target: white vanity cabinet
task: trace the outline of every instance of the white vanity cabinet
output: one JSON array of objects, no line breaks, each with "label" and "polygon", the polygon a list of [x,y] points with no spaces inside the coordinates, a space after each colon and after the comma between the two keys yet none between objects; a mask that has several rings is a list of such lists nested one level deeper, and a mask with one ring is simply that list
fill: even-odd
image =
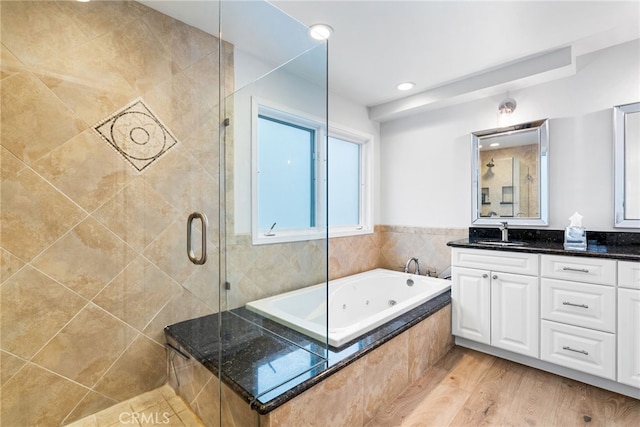
[{"label": "white vanity cabinet", "polygon": [[618,268],[618,382],[640,388],[640,262],[618,261]]},{"label": "white vanity cabinet", "polygon": [[454,248],[452,252],[453,259],[452,276],[452,329],[454,335],[478,342],[532,357],[538,357],[539,350],[538,277],[538,255],[532,254],[478,250],[470,250]]},{"label": "white vanity cabinet", "polygon": [[542,254],[479,249],[463,247],[452,247],[452,329],[456,344],[477,350],[640,399],[640,262],[590,256]]},{"label": "white vanity cabinet", "polygon": [[616,315],[615,289],[616,281],[616,260],[570,256],[541,255],[541,359],[555,364],[613,380],[616,379],[615,361],[616,349]]}]

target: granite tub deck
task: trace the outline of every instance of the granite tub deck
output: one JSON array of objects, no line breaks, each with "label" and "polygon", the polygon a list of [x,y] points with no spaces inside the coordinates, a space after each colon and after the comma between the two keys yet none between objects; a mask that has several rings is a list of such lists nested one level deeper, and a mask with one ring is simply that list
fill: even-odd
[{"label": "granite tub deck", "polygon": [[[188,361],[176,353],[171,354],[170,383],[177,392],[208,425],[218,425],[217,414],[221,410],[224,426],[275,425],[298,425],[312,421],[320,425],[363,425],[372,419],[379,408],[390,402],[452,347],[450,290],[338,349],[329,347],[326,360],[323,344],[243,308],[186,321],[165,328],[167,342],[189,356]],[[223,395],[223,408],[217,408],[220,391]],[[222,379],[222,389],[217,388],[217,375]],[[219,321],[222,325],[220,341],[217,336]]]},{"label": "granite tub deck", "polygon": [[547,254],[573,256],[605,258],[632,261],[640,261],[640,232],[609,232],[587,231],[588,246],[586,251],[565,250],[563,245],[564,239],[564,230],[519,229],[509,228],[509,240],[525,242],[524,246],[507,247],[491,246],[480,243],[485,240],[500,240],[500,230],[495,227],[470,227],[468,238],[449,242],[447,246],[503,251]]}]

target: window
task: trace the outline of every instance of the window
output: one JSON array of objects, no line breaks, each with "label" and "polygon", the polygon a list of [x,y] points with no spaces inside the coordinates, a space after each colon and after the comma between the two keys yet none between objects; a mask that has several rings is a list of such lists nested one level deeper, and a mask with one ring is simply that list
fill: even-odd
[{"label": "window", "polygon": [[315,227],[315,190],[313,185],[315,174],[314,158],[316,130],[266,116],[258,115],[258,133],[259,137],[258,152],[258,225],[260,229],[268,229],[274,224],[286,229]]},{"label": "window", "polygon": [[330,136],[328,140],[328,206],[329,222],[330,226],[343,226],[356,225],[360,223],[360,174],[360,144]]},{"label": "window", "polygon": [[330,237],[373,232],[371,221],[372,192],[371,177],[372,156],[371,137],[339,127],[332,126],[328,136],[325,128],[320,120],[254,99],[253,106],[254,121],[252,143],[252,201],[252,233],[254,245],[325,238],[328,215]]},{"label": "window", "polygon": [[346,127],[333,125],[330,129],[328,143],[328,218],[330,226],[329,235],[333,237],[369,233],[373,232],[372,214],[373,208],[373,151],[372,136],[344,128]]}]

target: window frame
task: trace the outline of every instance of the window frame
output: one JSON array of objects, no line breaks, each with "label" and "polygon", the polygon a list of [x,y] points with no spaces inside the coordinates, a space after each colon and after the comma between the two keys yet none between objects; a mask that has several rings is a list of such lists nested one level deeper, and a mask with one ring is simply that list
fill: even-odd
[{"label": "window frame", "polygon": [[342,125],[330,124],[329,133],[329,137],[331,137],[360,145],[360,163],[359,216],[359,223],[354,225],[338,226],[329,226],[329,237],[340,237],[374,233],[373,232],[373,138],[371,135],[350,129]]},{"label": "window frame", "polygon": [[[328,132],[322,119],[264,99],[252,97],[251,160],[251,226],[252,244],[258,245],[302,241],[373,233],[373,136],[343,126],[330,123]],[[266,235],[268,230],[259,229],[258,223],[258,116],[264,116],[284,123],[315,130],[314,158],[315,184],[315,226],[307,228],[280,229],[276,226],[270,236]],[[360,158],[359,224],[329,228],[327,222],[328,210],[326,197],[327,181],[327,146],[329,136],[361,145]]]}]

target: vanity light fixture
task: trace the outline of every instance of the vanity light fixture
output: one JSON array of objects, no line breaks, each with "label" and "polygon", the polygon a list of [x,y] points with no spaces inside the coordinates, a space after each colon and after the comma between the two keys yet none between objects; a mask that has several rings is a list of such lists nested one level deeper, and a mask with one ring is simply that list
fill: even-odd
[{"label": "vanity light fixture", "polygon": [[500,115],[510,114],[514,112],[516,108],[517,104],[515,100],[512,98],[508,97],[505,99],[499,104],[498,111]]},{"label": "vanity light fixture", "polygon": [[312,38],[318,40],[327,40],[331,36],[333,32],[333,28],[326,24],[314,24],[309,27],[309,33]]},{"label": "vanity light fixture", "polygon": [[396,86],[397,90],[402,91],[407,91],[415,87],[415,83],[411,82],[403,82],[401,83],[400,83]]}]

